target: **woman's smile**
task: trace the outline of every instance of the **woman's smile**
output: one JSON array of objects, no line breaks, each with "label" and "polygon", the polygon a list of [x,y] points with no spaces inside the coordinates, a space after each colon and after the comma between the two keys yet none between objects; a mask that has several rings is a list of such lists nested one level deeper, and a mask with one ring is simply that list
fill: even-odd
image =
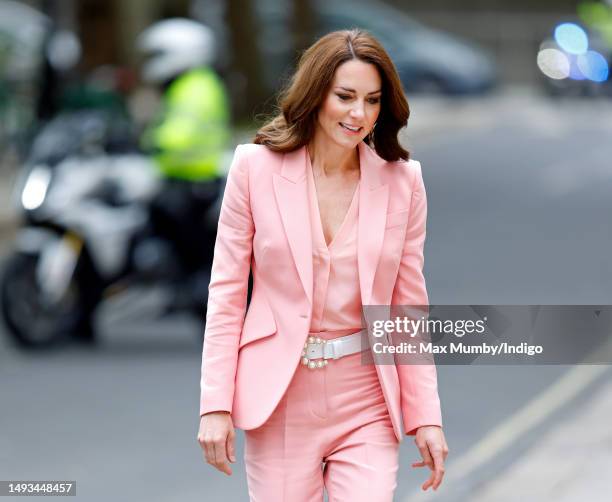
[{"label": "woman's smile", "polygon": [[345,123],[341,122],[340,121],[340,125],[346,134],[353,135],[357,135],[361,133],[362,127],[356,126],[351,126]]}]

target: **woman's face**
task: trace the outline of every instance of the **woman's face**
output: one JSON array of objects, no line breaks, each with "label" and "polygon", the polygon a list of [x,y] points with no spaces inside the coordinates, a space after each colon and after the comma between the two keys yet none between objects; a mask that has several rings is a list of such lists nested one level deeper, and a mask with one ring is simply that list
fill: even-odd
[{"label": "woman's face", "polygon": [[381,89],[381,79],[377,68],[372,64],[354,59],[343,63],[336,70],[331,87],[318,113],[318,132],[323,134],[327,139],[345,148],[354,148],[369,134],[377,119],[380,111]]}]

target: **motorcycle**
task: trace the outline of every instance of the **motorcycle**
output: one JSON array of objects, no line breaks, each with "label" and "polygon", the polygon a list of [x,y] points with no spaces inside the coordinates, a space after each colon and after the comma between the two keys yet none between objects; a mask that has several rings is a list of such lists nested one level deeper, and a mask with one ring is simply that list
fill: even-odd
[{"label": "motorcycle", "polygon": [[80,117],[73,122],[80,124],[79,130],[53,127],[42,132],[35,142],[21,182],[17,185],[16,197],[24,217],[24,224],[18,233],[13,252],[6,261],[0,284],[1,311],[6,324],[15,341],[22,347],[41,348],[77,340],[91,342],[96,340],[95,312],[105,301],[140,287],[162,287],[170,293],[159,307],[159,316],[186,311],[205,320],[208,286],[224,180],[198,184],[163,180],[149,158],[137,152],[114,154],[92,145],[101,143],[99,127],[96,136]]}]

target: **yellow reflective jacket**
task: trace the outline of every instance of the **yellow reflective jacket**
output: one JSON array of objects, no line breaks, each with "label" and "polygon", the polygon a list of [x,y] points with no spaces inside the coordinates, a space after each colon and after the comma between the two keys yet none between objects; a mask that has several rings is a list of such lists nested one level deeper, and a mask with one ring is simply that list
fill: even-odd
[{"label": "yellow reflective jacket", "polygon": [[183,74],[170,84],[163,98],[163,105],[157,120],[145,133],[143,140],[143,147],[154,150],[154,157],[164,175],[169,177],[195,181],[201,181],[216,178],[220,173],[221,158],[230,136],[229,122],[230,116],[228,97],[223,82],[213,70],[208,68],[197,68]]}]

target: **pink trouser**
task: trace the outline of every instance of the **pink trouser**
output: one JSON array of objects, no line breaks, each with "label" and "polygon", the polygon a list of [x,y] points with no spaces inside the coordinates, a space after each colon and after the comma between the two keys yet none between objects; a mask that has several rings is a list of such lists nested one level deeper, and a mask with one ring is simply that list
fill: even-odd
[{"label": "pink trouser", "polygon": [[[357,353],[330,361],[327,367],[314,369],[299,365],[285,394],[268,420],[259,428],[245,431],[245,460],[250,502],[323,502],[323,487],[327,490],[329,502],[375,502],[392,501],[397,482],[399,444],[395,435],[374,365],[361,364],[361,354]],[[316,336],[328,339],[337,336],[319,332]]]}]

